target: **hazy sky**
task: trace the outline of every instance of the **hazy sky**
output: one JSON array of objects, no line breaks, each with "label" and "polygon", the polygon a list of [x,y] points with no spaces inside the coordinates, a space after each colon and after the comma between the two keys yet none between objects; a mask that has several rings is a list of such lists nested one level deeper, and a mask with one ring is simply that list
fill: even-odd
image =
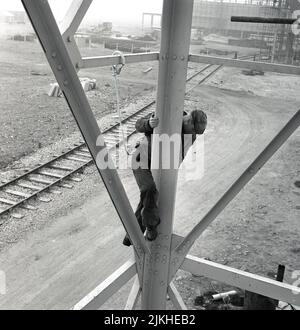
[{"label": "hazy sky", "polygon": [[[142,12],[148,12],[161,13],[162,9],[162,0],[93,0],[92,4],[87,14],[86,19],[90,20],[109,21],[113,21],[137,23],[140,24],[142,20]],[[48,0],[57,19],[60,21],[72,0]],[[0,1],[0,10],[23,10],[21,0],[10,0],[8,1]]]}]

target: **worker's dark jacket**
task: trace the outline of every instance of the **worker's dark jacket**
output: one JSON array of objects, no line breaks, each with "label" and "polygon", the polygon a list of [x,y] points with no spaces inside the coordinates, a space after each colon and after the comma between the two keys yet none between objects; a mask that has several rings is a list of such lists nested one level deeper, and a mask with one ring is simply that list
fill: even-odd
[{"label": "worker's dark jacket", "polygon": [[[135,125],[137,132],[144,133],[145,137],[137,143],[136,147],[137,149],[135,155],[137,161],[141,161],[141,158],[147,153],[148,168],[151,169],[151,149],[153,129],[149,123],[150,117],[155,113],[151,113],[143,118],[138,119]],[[181,137],[181,149],[180,162],[182,161],[187,152],[189,148],[196,139],[196,135],[193,135],[191,139],[184,138],[184,133],[182,128]],[[183,116],[187,115],[187,112],[183,111]],[[186,143],[189,139],[191,143]]]}]

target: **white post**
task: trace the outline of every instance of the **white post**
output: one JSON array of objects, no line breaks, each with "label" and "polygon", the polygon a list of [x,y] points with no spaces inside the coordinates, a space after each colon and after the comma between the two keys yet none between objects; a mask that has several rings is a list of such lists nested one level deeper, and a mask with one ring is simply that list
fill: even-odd
[{"label": "white post", "polygon": [[[183,112],[188,59],[190,39],[193,5],[193,0],[164,0],[163,8],[161,45],[159,63],[159,70],[157,100],[157,113],[160,123],[155,132],[157,134],[168,134],[170,137],[174,134],[181,134]],[[153,174],[159,193],[159,211],[161,219],[161,223],[158,228],[159,234],[157,238],[151,245],[151,255],[146,256],[144,268],[144,277],[142,292],[142,309],[165,309],[167,289],[169,284],[168,279],[170,252],[177,181],[177,169],[174,167],[169,169],[165,169],[153,170]],[[157,150],[156,146],[157,136],[153,136],[152,165],[160,163],[158,160],[161,150]],[[179,152],[175,155],[179,160]]]}]

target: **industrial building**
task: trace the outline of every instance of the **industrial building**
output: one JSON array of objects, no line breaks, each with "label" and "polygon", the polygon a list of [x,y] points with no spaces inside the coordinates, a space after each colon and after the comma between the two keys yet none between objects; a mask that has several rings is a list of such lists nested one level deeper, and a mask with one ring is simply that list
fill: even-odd
[{"label": "industrial building", "polygon": [[15,24],[26,24],[28,21],[26,14],[24,11],[0,11],[0,23]]},{"label": "industrial building", "polygon": [[288,4],[285,0],[278,2],[272,0],[258,1],[234,1],[229,0],[221,1],[216,1],[196,0],[194,4],[193,17],[193,28],[200,29],[205,32],[221,33],[239,37],[244,37],[249,36],[254,33],[273,33],[277,28],[275,24],[248,23],[238,22],[231,22],[231,16],[272,17],[291,17],[291,10]]},{"label": "industrial building", "polygon": [[292,31],[290,25],[277,24],[257,23],[231,22],[231,16],[244,16],[255,17],[278,18],[291,18],[294,11],[300,8],[300,3],[295,0],[245,0],[241,1],[233,0],[210,1],[204,0],[195,0],[194,5],[192,27],[201,36],[214,33],[234,38],[248,39],[250,45],[250,40],[260,40],[259,47],[267,49],[272,60],[277,60],[281,62],[292,63],[299,61],[299,38]]}]

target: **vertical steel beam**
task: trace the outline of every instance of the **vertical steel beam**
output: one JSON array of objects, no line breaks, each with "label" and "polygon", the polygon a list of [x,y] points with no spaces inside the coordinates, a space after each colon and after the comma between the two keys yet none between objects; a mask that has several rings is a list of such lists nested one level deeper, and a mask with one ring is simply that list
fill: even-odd
[{"label": "vertical steel beam", "polygon": [[[159,164],[158,160],[161,150],[157,150],[155,142],[158,138],[157,134],[167,134],[170,136],[174,134],[181,135],[182,121],[189,49],[193,6],[193,0],[164,0],[163,7],[161,44],[159,63],[159,70],[157,100],[157,116],[159,117],[160,123],[153,137],[152,164]],[[144,267],[144,278],[142,292],[142,309],[166,309],[166,298],[168,283],[169,263],[174,211],[178,170],[174,167],[169,169],[165,169],[153,170],[153,174],[159,193],[159,209],[161,220],[161,224],[159,227],[159,235],[155,241],[151,244],[151,256],[146,256]],[[179,160],[179,151],[177,157]]]},{"label": "vertical steel beam", "polygon": [[[70,58],[51,10],[47,0],[22,0],[23,5],[30,19],[54,74],[64,94],[66,100],[92,156],[94,160],[99,173],[121,220],[133,243],[136,251],[141,260],[145,252],[149,251],[144,238],[140,229],[124,188],[116,170],[106,147],[105,142],[93,113]],[[97,157],[102,154],[104,157]]]},{"label": "vertical steel beam", "polygon": [[151,33],[153,29],[154,18],[154,14],[151,14]]}]

